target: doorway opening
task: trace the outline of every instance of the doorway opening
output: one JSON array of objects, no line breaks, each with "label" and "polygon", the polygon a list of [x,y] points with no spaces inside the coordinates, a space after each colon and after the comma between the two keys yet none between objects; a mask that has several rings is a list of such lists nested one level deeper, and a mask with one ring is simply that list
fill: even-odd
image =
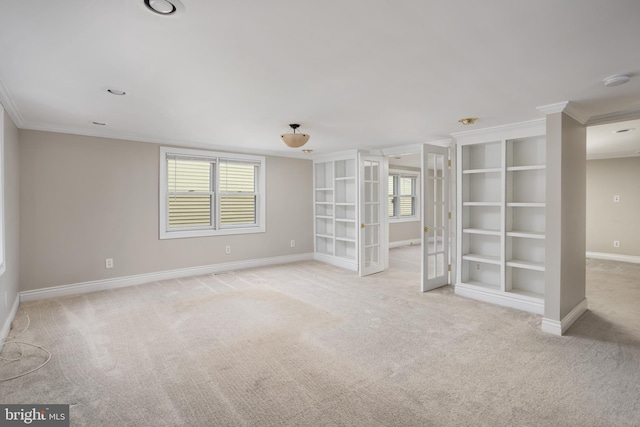
[{"label": "doorway opening", "polygon": [[[453,228],[451,222],[452,214],[451,197],[450,141],[438,145],[422,144],[394,149],[392,153],[387,153],[389,169],[387,185],[388,193],[388,246],[390,250],[420,245],[420,288],[423,292],[452,283],[450,269],[452,254]],[[416,252],[407,250],[407,254]]]}]

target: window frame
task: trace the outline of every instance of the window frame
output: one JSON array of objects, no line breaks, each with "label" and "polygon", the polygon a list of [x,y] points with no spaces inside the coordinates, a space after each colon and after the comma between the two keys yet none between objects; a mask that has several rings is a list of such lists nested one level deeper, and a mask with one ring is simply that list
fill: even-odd
[{"label": "window frame", "polygon": [[[219,177],[219,172],[222,168],[221,167],[222,162],[235,163],[253,164],[259,167],[258,173],[254,174],[254,191],[253,193],[256,200],[256,224],[258,221],[257,205],[259,197],[259,184],[260,180],[258,175],[260,170],[262,169],[261,165],[256,162],[246,161],[240,161],[236,158],[227,156],[225,157],[219,157],[216,166],[216,176]],[[220,214],[222,211],[222,196],[233,196],[237,192],[227,191],[222,191],[220,187],[220,179],[218,179],[215,186],[216,194],[216,205],[218,206]],[[245,224],[230,224],[222,225],[222,215],[217,215],[216,218],[218,229],[230,229],[230,230],[242,228],[246,228]],[[250,193],[243,193],[249,196]]]},{"label": "window frame", "polygon": [[5,228],[5,176],[6,170],[5,166],[4,145],[4,108],[0,103],[0,277],[6,272],[6,254],[5,239],[6,241]]},{"label": "window frame", "polygon": [[[266,160],[264,156],[241,154],[175,147],[160,147],[159,161],[160,165],[159,206],[159,239],[166,239],[201,237],[241,234],[261,233],[266,231],[266,186],[265,182],[266,172]],[[168,156],[200,158],[213,161],[213,193],[211,210],[212,220],[212,225],[187,227],[169,227],[168,204],[168,175],[167,160]],[[255,224],[249,225],[242,224],[222,226],[220,216],[219,161],[230,161],[242,163],[254,163],[257,167],[255,189],[256,201]]]},{"label": "window frame", "polygon": [[[389,169],[388,178],[389,180],[393,180],[393,176],[398,177],[397,181],[397,185],[394,185],[394,195],[387,194],[387,199],[391,197],[395,200],[398,200],[402,197],[399,193],[400,185],[400,180],[402,177],[415,179],[414,194],[411,196],[415,199],[414,206],[414,214],[410,216],[401,216],[398,211],[398,215],[388,216],[388,221],[391,223],[412,222],[421,220],[420,211],[420,173],[416,171],[412,171],[397,169]],[[396,201],[394,206],[398,206],[398,202]]]}]

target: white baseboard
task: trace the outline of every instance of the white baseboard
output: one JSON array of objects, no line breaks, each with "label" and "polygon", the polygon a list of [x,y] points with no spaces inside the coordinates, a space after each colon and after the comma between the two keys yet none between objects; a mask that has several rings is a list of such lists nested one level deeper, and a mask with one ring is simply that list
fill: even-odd
[{"label": "white baseboard", "polygon": [[313,259],[329,264],[339,267],[347,269],[353,271],[358,271],[358,262],[355,260],[351,261],[344,259],[344,260],[337,257],[324,254],[320,253],[313,253]]},{"label": "white baseboard", "polygon": [[304,261],[313,259],[313,253],[274,257],[201,266],[136,275],[65,285],[20,292],[20,301],[30,301],[112,289],[148,283],[156,281],[208,274],[258,267]]},{"label": "white baseboard", "polygon": [[544,318],[542,320],[541,327],[542,331],[548,333],[560,336],[564,334],[570,327],[581,315],[585,313],[588,307],[588,306],[586,297],[577,305],[560,321]]},{"label": "white baseboard", "polygon": [[454,287],[455,294],[461,296],[516,309],[542,315],[544,312],[544,301],[537,299],[508,293],[485,290],[475,286],[462,284],[458,283]]},{"label": "white baseboard", "polygon": [[0,331],[0,352],[2,351],[4,343],[10,332],[11,324],[14,320],[17,314],[19,306],[20,300],[19,295],[16,295],[12,308],[4,323],[2,328]]},{"label": "white baseboard", "polygon": [[389,242],[389,249],[393,248],[405,246],[416,245],[420,245],[421,243],[421,239],[412,239],[410,240],[405,240],[401,241]]},{"label": "white baseboard", "polygon": [[592,252],[586,251],[586,258],[587,258],[616,261],[623,262],[636,263],[640,263],[640,256],[635,256],[615,254],[607,253],[596,252]]}]

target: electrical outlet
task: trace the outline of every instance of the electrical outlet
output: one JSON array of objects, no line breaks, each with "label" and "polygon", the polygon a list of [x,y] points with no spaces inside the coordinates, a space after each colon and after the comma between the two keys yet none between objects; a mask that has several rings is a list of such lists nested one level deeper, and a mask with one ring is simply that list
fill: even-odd
[{"label": "electrical outlet", "polygon": [[291,240],[290,243],[291,248],[295,248],[296,244],[296,241],[295,240]]},{"label": "electrical outlet", "polygon": [[619,248],[620,246],[620,241],[615,240],[613,243],[614,248]]},{"label": "electrical outlet", "polygon": [[112,258],[107,258],[105,261],[105,267],[106,269],[110,269],[113,268],[114,265],[113,260]]},{"label": "electrical outlet", "polygon": [[479,270],[480,270],[480,265],[478,262],[476,265],[476,269]]},{"label": "electrical outlet", "polygon": [[225,252],[226,254],[230,254],[231,252],[231,246],[227,245],[225,248]]},{"label": "electrical outlet", "polygon": [[617,203],[618,202],[620,202],[620,196],[618,195],[614,195],[613,197],[613,201]]}]

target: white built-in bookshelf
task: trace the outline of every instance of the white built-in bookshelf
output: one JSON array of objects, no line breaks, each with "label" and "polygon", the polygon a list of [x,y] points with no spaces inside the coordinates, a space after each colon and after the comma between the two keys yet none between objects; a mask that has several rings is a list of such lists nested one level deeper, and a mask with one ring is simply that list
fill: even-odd
[{"label": "white built-in bookshelf", "polygon": [[546,143],[544,122],[537,121],[517,126],[456,135],[458,151],[458,255],[458,270],[456,293],[478,299],[542,314],[544,309],[545,231],[545,151]]},{"label": "white built-in bookshelf", "polygon": [[337,265],[354,270],[358,270],[358,262],[357,239],[358,235],[357,218],[357,152],[350,156],[342,156],[328,160],[324,158],[314,161],[314,204],[315,226],[314,234],[316,258]]}]

